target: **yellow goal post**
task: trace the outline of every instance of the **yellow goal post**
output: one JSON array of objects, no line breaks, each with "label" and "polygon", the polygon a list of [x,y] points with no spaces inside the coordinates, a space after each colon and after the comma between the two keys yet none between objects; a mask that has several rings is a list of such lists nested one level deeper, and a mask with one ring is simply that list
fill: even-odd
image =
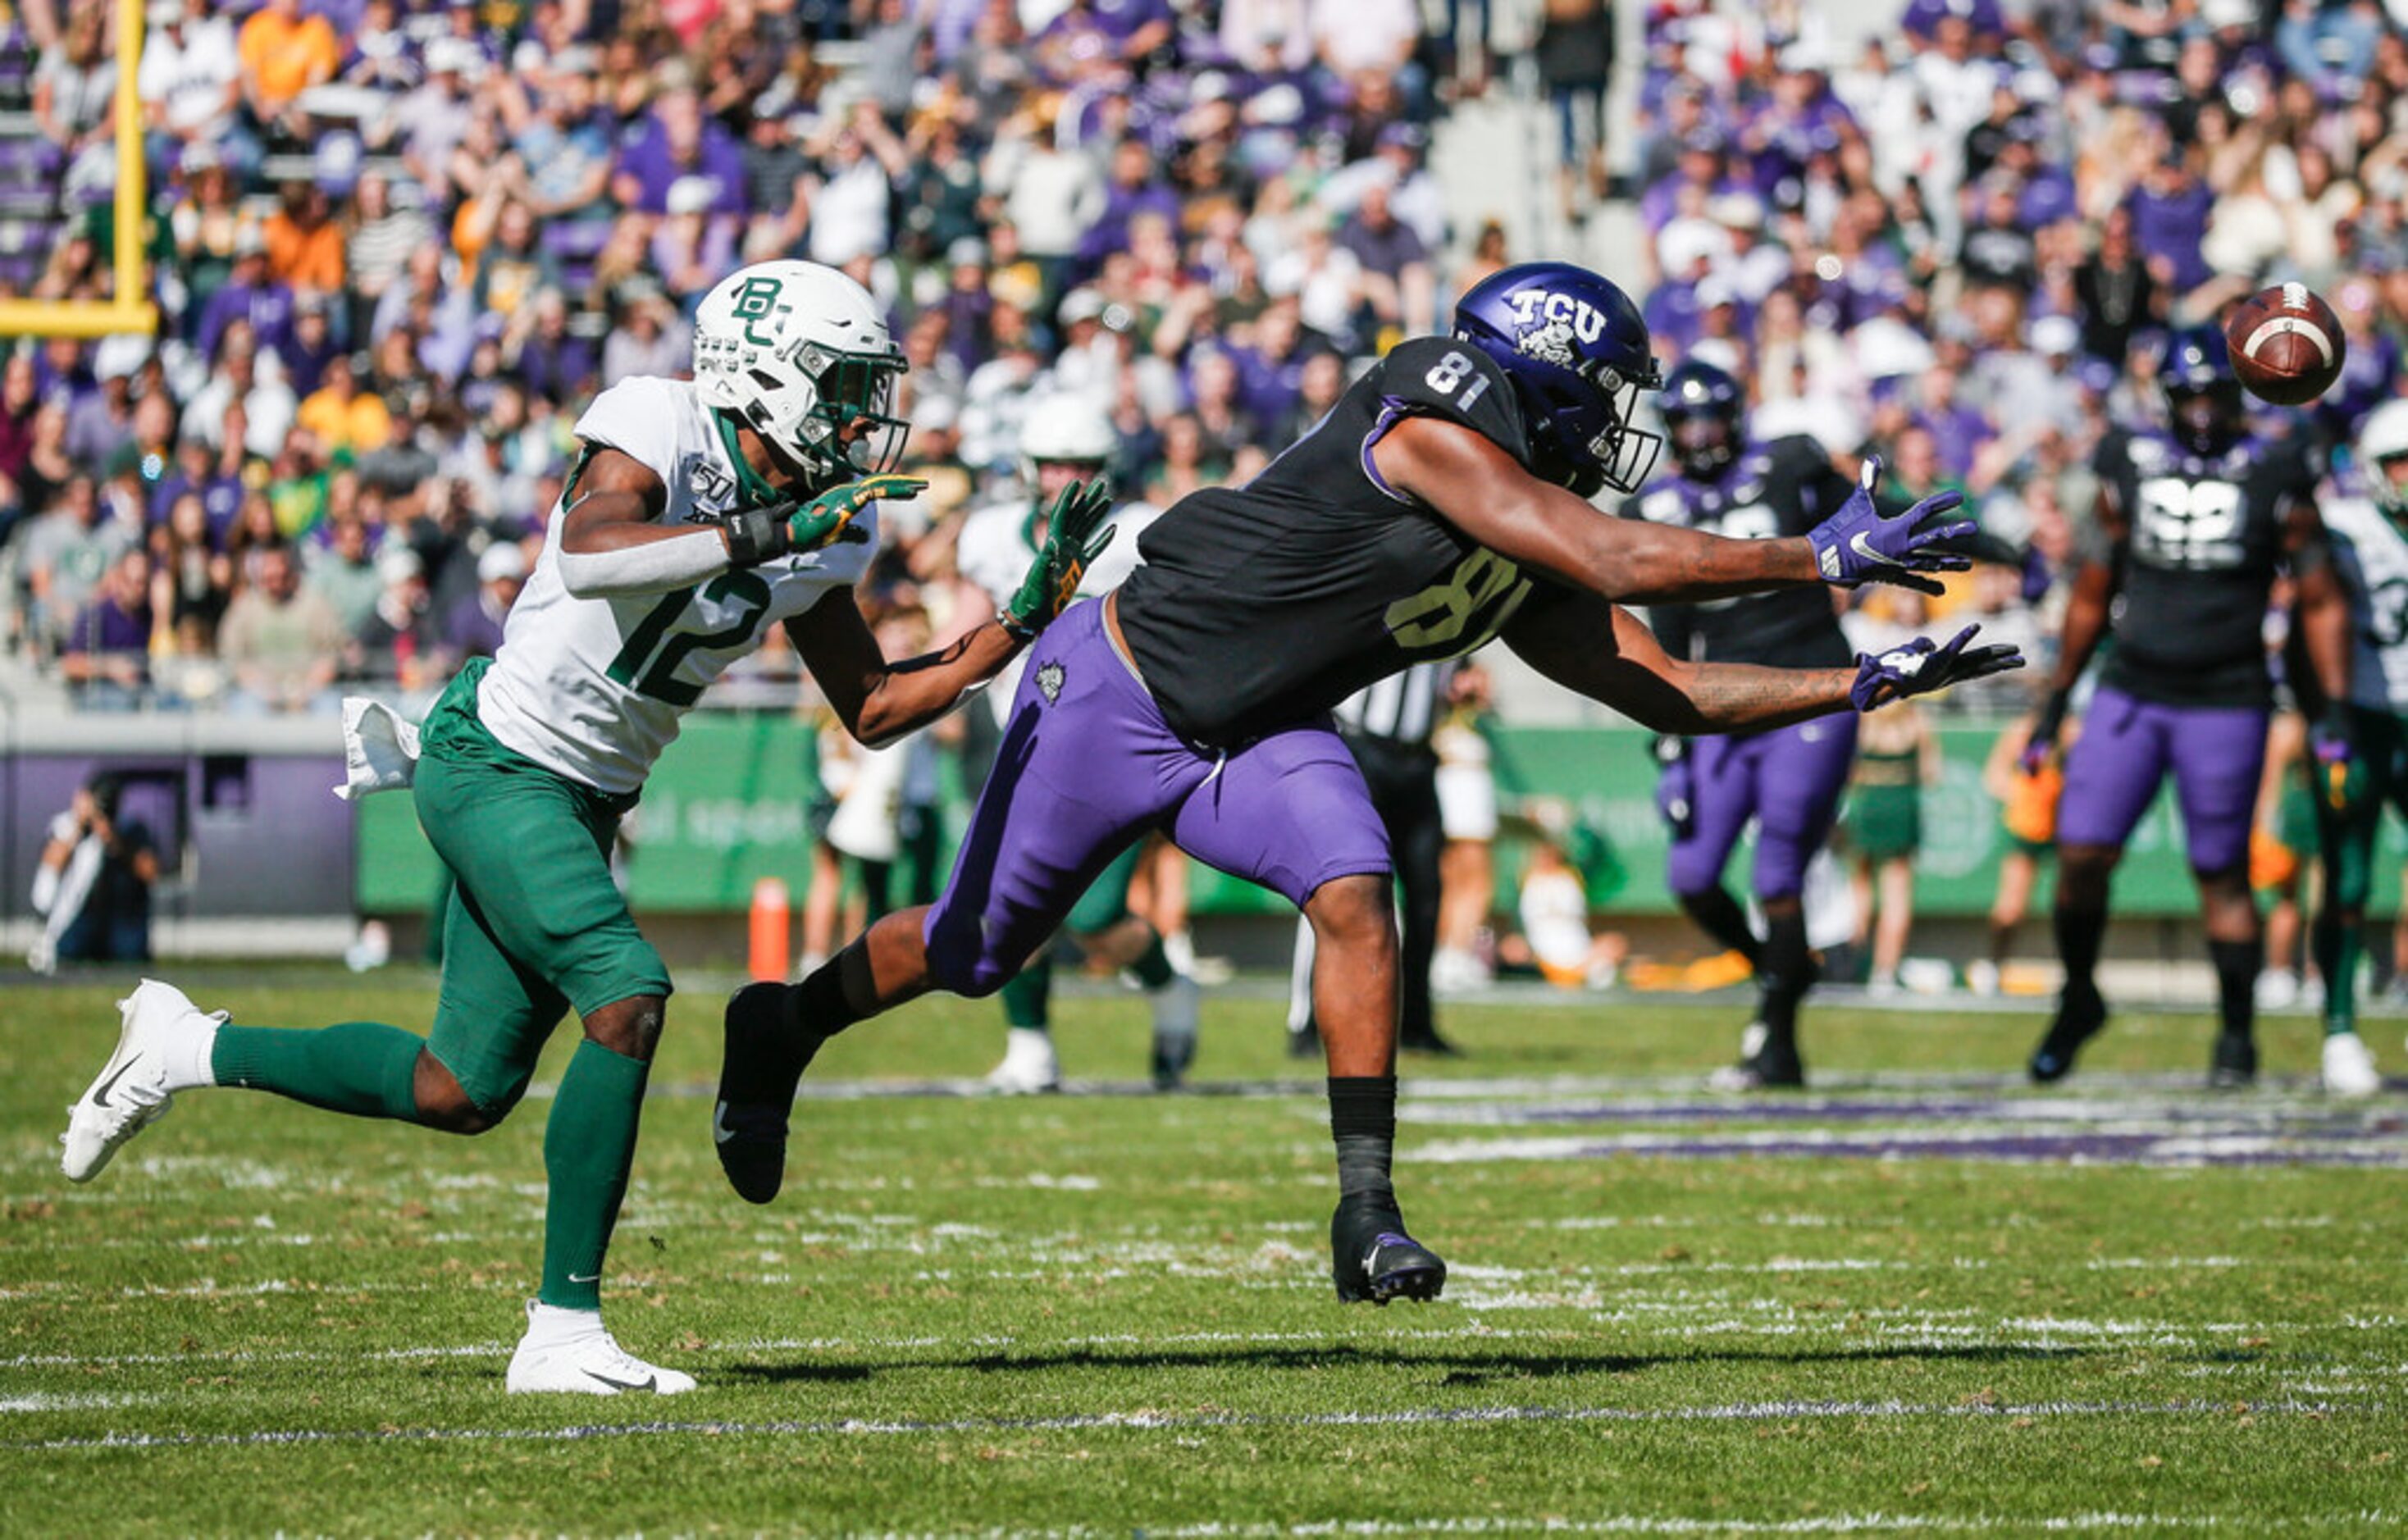
[{"label": "yellow goal post", "polygon": [[154,335],[157,328],[157,310],[146,292],[141,237],[147,194],[145,148],[137,78],[144,34],[145,0],[116,0],[116,55],[118,63],[113,105],[117,173],[113,199],[114,226],[113,298],[105,301],[0,298],[0,336],[64,336],[91,339],[120,334]]}]

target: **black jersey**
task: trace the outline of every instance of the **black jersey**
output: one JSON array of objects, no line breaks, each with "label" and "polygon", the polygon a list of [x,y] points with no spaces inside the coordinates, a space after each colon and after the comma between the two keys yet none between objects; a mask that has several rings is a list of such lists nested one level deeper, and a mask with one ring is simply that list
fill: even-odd
[{"label": "black jersey", "polygon": [[1490,640],[1533,592],[1533,579],[1421,504],[1385,487],[1372,464],[1371,446],[1403,416],[1426,413],[1467,424],[1526,467],[1532,459],[1526,428],[1509,380],[1479,349],[1443,337],[1401,343],[1347,391],[1320,422],[1244,487],[1206,489],[1182,499],[1148,528],[1139,541],[1144,561],[1119,591],[1119,623],[1168,725],[1194,743],[1226,748],[1328,711],[1354,692],[1415,662],[1456,657]]},{"label": "black jersey", "polygon": [[2112,489],[2125,523],[2123,605],[2102,681],[2140,699],[2175,705],[2262,706],[2272,700],[2263,628],[2269,595],[2281,559],[2283,508],[2292,498],[2311,495],[2316,473],[2299,441],[2246,435],[2218,456],[2200,455],[2160,430],[2111,433],[2100,442],[2094,463],[2103,485]]},{"label": "black jersey", "polygon": [[[1800,537],[1837,510],[1854,491],[1854,482],[1835,470],[1827,452],[1810,436],[1792,435],[1748,445],[1717,479],[1707,481],[1676,475],[1626,503],[1623,515],[1736,538]],[[1843,666],[1854,659],[1827,589],[1818,586],[1698,603],[1651,606],[1649,621],[1668,652],[1679,659],[1801,667]]]}]

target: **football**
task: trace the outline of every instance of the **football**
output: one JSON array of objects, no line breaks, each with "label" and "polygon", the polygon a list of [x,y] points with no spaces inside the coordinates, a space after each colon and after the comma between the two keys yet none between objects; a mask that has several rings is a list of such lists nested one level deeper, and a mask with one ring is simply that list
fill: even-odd
[{"label": "football", "polygon": [[2294,282],[2266,288],[2237,306],[2229,316],[2225,328],[2233,372],[2246,389],[2265,401],[2281,406],[2301,406],[2321,396],[2337,379],[2345,359],[2346,340],[2330,306],[2305,285]]}]

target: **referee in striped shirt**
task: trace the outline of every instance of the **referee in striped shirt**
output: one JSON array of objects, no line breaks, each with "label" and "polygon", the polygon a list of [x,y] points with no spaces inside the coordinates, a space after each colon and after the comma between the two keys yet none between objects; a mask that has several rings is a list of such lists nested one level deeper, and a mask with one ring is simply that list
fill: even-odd
[{"label": "referee in striped shirt", "polygon": [[[1388,834],[1393,863],[1402,889],[1399,1048],[1448,1056],[1460,1052],[1435,1029],[1430,981],[1440,910],[1440,860],[1444,839],[1437,785],[1438,758],[1429,742],[1455,670],[1454,662],[1418,663],[1403,672],[1383,678],[1345,700],[1335,710],[1338,729],[1359,766]],[[1289,1049],[1294,1057],[1311,1057],[1319,1052],[1311,1003],[1312,940],[1310,924],[1300,924],[1292,983]]]}]

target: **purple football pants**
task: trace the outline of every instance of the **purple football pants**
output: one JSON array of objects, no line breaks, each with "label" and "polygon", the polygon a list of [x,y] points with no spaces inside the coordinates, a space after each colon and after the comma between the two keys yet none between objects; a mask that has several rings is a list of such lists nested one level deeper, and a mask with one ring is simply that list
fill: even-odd
[{"label": "purple football pants", "polygon": [[970,820],[950,881],[924,921],[932,982],[957,994],[988,995],[1021,969],[1108,863],[1153,828],[1164,827],[1180,848],[1225,872],[1257,882],[1301,906],[1319,886],[1340,877],[1390,872],[1388,841],[1355,762],[1326,720],[1278,730],[1222,757],[1199,751],[1178,737],[1104,631],[1101,601],[1075,604],[1043,634],[1029,653],[996,757]]},{"label": "purple football pants", "polygon": [[2057,830],[2059,846],[2122,846],[2128,841],[2171,768],[2185,827],[2187,858],[2195,872],[2228,872],[2245,863],[2265,749],[2270,714],[2255,707],[2180,706],[2142,701],[2110,687],[2100,687],[2083,720],[2081,734],[2068,751]]},{"label": "purple football pants", "polygon": [[1819,718],[1776,730],[1740,736],[1705,736],[1691,743],[1692,818],[1688,832],[1675,836],[1667,860],[1667,883],[1676,894],[1700,893],[1720,884],[1724,867],[1751,818],[1758,821],[1752,890],[1759,900],[1793,897],[1801,891],[1806,864],[1829,834],[1853,760],[1857,726],[1854,713]]}]

